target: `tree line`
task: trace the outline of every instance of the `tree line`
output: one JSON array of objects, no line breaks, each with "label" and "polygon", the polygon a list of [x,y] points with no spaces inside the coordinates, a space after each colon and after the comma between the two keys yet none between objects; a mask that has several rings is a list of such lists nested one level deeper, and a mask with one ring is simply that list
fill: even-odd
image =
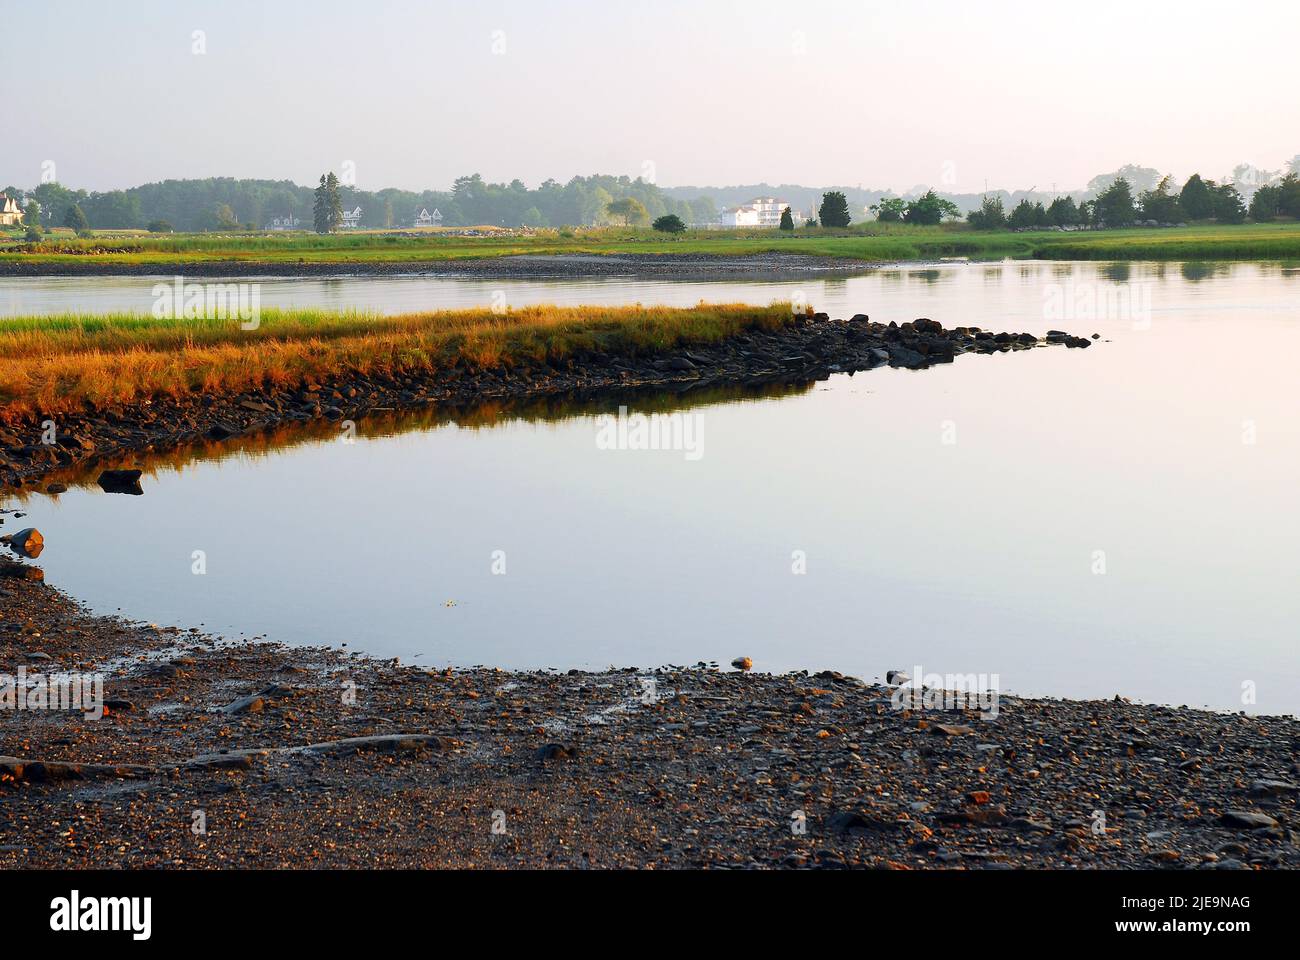
[{"label": "tree line", "polygon": [[1042,203],[1023,200],[1008,214],[1000,197],[985,197],[980,210],[968,212],[966,220],[978,229],[1021,229],[1051,227],[1092,226],[1122,227],[1145,221],[1166,224],[1211,220],[1221,223],[1238,224],[1249,218],[1257,222],[1266,222],[1281,216],[1300,218],[1300,177],[1290,172],[1278,184],[1258,187],[1248,205],[1235,185],[1202,178],[1195,173],[1176,191],[1171,177],[1165,176],[1152,188],[1135,193],[1127,177],[1117,177],[1092,200],[1076,203],[1072,196],[1059,197],[1045,207]]},{"label": "tree line", "polygon": [[[687,224],[712,222],[718,211],[709,196],[686,200],[669,196],[661,188],[637,177],[598,175],[573,178],[565,185],[550,179],[532,190],[517,179],[507,183],[492,183],[475,174],[458,178],[450,191],[364,190],[338,181],[338,201],[347,209],[362,207],[360,227],[378,229],[409,227],[420,210],[439,210],[445,226],[548,227],[601,225],[620,221],[608,211],[609,203],[631,198],[642,204],[651,220],[671,213]],[[315,224],[316,188],[283,181],[208,178],[189,180],[169,180],[121,190],[92,193],[50,181],[26,191],[12,186],[4,190],[25,208],[34,200],[40,209],[41,227],[69,226],[75,207],[90,229],[136,229],[152,227],[185,231],[264,229],[276,218],[300,219],[305,228]]]}]

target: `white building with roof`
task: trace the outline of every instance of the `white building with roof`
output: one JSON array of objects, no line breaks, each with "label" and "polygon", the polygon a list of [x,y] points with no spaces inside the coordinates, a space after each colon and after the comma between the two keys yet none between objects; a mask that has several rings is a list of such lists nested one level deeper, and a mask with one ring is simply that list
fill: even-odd
[{"label": "white building with roof", "polygon": [[765,197],[755,199],[746,204],[724,210],[720,216],[720,225],[726,227],[745,227],[774,228],[779,227],[782,212],[789,206],[787,202],[776,198]]},{"label": "white building with roof", "polygon": [[442,223],[443,216],[437,208],[431,213],[425,208],[420,211],[415,217],[413,225],[416,227],[429,227],[438,226]]}]

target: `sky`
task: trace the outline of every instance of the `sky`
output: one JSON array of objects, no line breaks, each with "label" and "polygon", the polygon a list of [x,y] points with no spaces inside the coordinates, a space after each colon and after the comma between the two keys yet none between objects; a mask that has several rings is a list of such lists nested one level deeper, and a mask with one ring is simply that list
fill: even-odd
[{"label": "sky", "polygon": [[6,42],[0,75],[0,183],[30,188],[52,173],[64,185],[101,191],[169,178],[228,176],[315,182],[322,171],[350,163],[360,188],[447,189],[460,174],[529,184],[593,173],[640,175],[666,186],[789,183],[907,189],[924,183],[954,194],[992,189],[1074,188],[1129,161],[1173,173],[1221,177],[1242,161],[1275,170],[1300,151],[1300,85],[1295,72],[1300,3],[1266,1],[1239,8],[1216,2],[1006,2],[775,0],[530,0],[367,0],[363,3],[309,0],[0,0]]}]

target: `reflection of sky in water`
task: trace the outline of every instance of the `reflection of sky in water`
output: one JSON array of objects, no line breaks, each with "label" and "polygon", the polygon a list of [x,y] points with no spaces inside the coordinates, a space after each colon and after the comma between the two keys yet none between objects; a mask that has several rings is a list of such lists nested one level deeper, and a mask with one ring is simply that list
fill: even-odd
[{"label": "reflection of sky in water", "polygon": [[[1128,284],[1149,283],[1149,330],[1124,319],[1052,319],[1042,316],[1050,284],[1109,286],[1102,266],[983,264],[937,268],[938,279],[900,270],[804,285],[810,303],[840,316],[861,310],[887,322],[921,316],[992,329],[1100,331],[1111,343],[975,358],[920,373],[884,370],[837,378],[790,398],[697,406],[704,457],[689,463],[681,453],[598,450],[593,416],[471,429],[453,425],[354,443],[312,442],[261,458],[238,456],[148,478],[143,498],[74,489],[56,503],[33,497],[28,520],[45,532],[47,578],[103,611],[299,642],[337,643],[431,665],[489,663],[508,667],[650,665],[753,656],[758,670],[831,669],[868,677],[919,664],[928,672],[1000,674],[1003,689],[1056,695],[1113,696],[1239,709],[1242,683],[1256,684],[1259,712],[1300,712],[1299,592],[1300,516],[1292,507],[1300,459],[1300,429],[1291,359],[1300,347],[1300,276],[1282,269],[1238,264],[1190,281],[1185,266],[1133,264]],[[496,282],[512,298],[625,301],[758,300],[789,295],[790,285],[605,283],[557,287]],[[478,287],[458,281],[418,281],[439,292],[430,306],[464,301]],[[392,281],[360,280],[360,298],[411,292]],[[206,551],[208,575],[191,575],[192,551]],[[807,553],[807,575],[790,574],[793,550]],[[506,575],[491,574],[495,550],[505,551]],[[1096,550],[1105,551],[1106,575],[1093,575]]]}]

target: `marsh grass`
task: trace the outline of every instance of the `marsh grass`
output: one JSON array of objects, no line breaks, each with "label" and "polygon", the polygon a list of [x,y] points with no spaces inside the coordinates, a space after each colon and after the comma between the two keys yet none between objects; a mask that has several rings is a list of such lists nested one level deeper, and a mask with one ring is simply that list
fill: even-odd
[{"label": "marsh grass", "polygon": [[530,306],[500,314],[488,310],[450,311],[394,316],[306,309],[263,311],[258,328],[244,331],[237,319],[159,319],[134,314],[29,316],[0,321],[0,417],[7,419],[131,403],[153,397],[235,393],[256,389],[294,387],[328,376],[430,373],[458,368],[484,370],[557,363],[588,352],[633,357],[652,355],[680,346],[715,343],[749,329],[775,330],[791,322],[792,312],[788,302],[761,307],[740,304],[700,305],[691,308]]},{"label": "marsh grass", "polygon": [[870,222],[840,230],[802,229],[792,234],[771,230],[691,231],[673,238],[642,229],[604,228],[465,236],[447,233],[411,234],[366,233],[322,236],[311,234],[232,234],[132,235],[53,238],[36,245],[0,245],[0,261],[53,264],[92,262],[157,267],[160,272],[174,272],[196,263],[289,264],[412,263],[532,254],[698,254],[732,256],[766,253],[805,254],[871,262],[930,260],[949,257],[1150,260],[1222,259],[1300,259],[1300,223],[1197,225],[1181,228],[1108,230],[1070,233],[978,231],[956,224],[922,227]]}]

